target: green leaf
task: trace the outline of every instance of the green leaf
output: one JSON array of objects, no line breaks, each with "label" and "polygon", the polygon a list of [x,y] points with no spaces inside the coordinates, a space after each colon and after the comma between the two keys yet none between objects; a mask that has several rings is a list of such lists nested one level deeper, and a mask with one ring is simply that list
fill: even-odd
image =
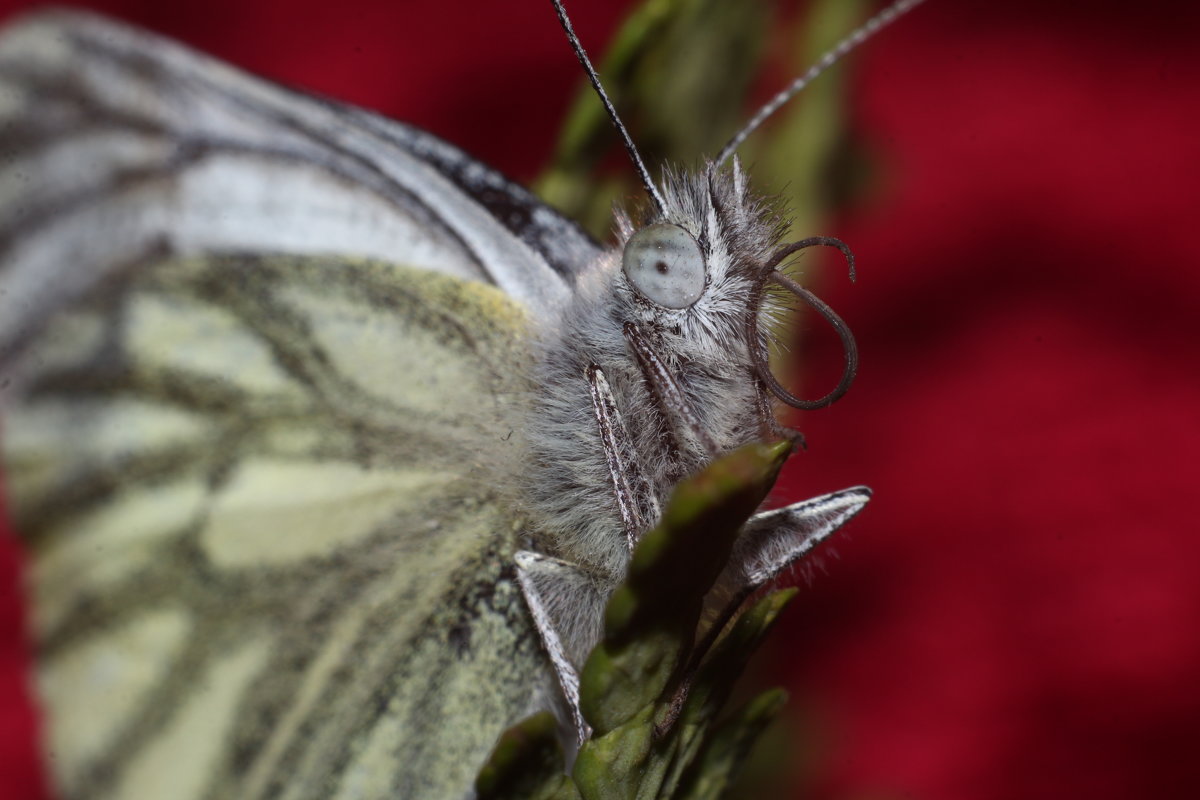
[{"label": "green leaf", "polygon": [[695,762],[682,788],[671,796],[679,800],[716,800],[723,796],[734,780],[738,769],[753,745],[786,703],[787,695],[782,689],[772,689],[761,694],[747,704],[727,722],[720,726]]},{"label": "green leaf", "polygon": [[648,781],[652,784],[657,784],[655,771],[661,772],[663,766],[651,764],[654,741],[653,706],[647,705],[624,725],[584,743],[577,758],[571,775],[583,798],[603,798],[607,800],[639,797],[641,787]]},{"label": "green leaf", "polygon": [[581,677],[581,705],[594,735],[580,747],[569,778],[564,775],[563,757],[555,739],[556,725],[550,714],[537,715],[511,730],[501,739],[476,784],[481,800],[512,800],[516,798],[602,800],[648,800],[681,796],[680,791],[699,792],[725,786],[766,717],[757,706],[719,729],[714,721],[747,659],[795,591],[771,593],[735,618],[708,653],[696,652],[695,636],[706,596],[729,558],[734,539],[769,491],[791,447],[787,442],[749,444],[720,458],[677,486],[663,513],[662,522],[635,547],[626,581],[614,593],[607,608],[605,637],[589,656]]},{"label": "green leaf", "polygon": [[557,723],[552,713],[542,712],[527,719],[505,732],[498,741],[488,761],[478,775],[475,785],[478,800],[573,800],[579,797],[579,793],[564,772],[562,749],[558,739]]},{"label": "green leaf", "polygon": [[581,706],[584,716],[599,737],[628,721],[661,695],[691,648],[706,594],[729,558],[734,541],[742,525],[764,500],[791,448],[789,442],[769,444],[752,443],[714,461],[707,469],[678,485],[658,526],[644,537],[634,551],[626,580],[609,601],[604,640],[593,650],[581,673]]},{"label": "green leaf", "polygon": [[715,721],[748,661],[781,613],[796,595],[797,589],[788,589],[769,594],[737,617],[730,629],[704,658],[695,675],[684,685],[687,695],[675,724],[675,731],[681,742],[682,752],[676,758],[669,779],[671,786],[680,780],[701,749],[709,746],[707,741]]}]

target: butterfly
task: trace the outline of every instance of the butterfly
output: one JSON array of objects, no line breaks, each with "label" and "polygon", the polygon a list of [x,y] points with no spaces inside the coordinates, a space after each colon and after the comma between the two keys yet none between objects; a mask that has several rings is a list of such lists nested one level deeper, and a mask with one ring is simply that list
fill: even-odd
[{"label": "butterfly", "polygon": [[[841,243],[820,237],[784,244],[785,220],[751,189],[732,152],[762,119],[756,117],[705,170],[643,177],[650,203],[616,219],[617,243],[604,247],[519,186],[430,134],[367,112],[270,84],[153,35],[80,12],[48,12],[25,18],[0,34],[0,80],[11,100],[0,111],[0,353],[7,493],[32,558],[31,601],[50,758],[58,788],[67,797],[463,797],[501,730],[536,709],[557,709],[570,737],[589,734],[578,710],[578,668],[599,637],[603,609],[635,546],[678,481],[741,443],[784,435],[772,403],[814,408],[832,401],[853,378],[853,350],[840,388],[815,403],[796,399],[772,375],[765,355],[771,321],[783,312],[780,286],[819,310],[852,343],[834,312],[778,269],[800,248]],[[754,516],[742,534],[721,588],[740,600],[765,585],[864,507],[870,491],[857,487]],[[911,4],[901,2],[846,39],[840,55]],[[568,38],[599,89],[598,80],[556,1]]]}]

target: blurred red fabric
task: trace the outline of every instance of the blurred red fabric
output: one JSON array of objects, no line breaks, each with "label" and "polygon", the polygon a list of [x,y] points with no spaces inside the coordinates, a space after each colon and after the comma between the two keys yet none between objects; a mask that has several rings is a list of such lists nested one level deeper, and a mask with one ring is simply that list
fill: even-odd
[{"label": "blurred red fabric", "polygon": [[[1200,246],[1194,218],[1200,206],[1200,7],[1186,4],[933,1],[865,48],[854,66],[853,126],[879,172],[868,196],[821,233],[842,236],[858,253],[861,280],[851,288],[828,273],[821,292],[853,325],[864,356],[859,382],[844,402],[798,420],[811,446],[792,462],[777,493],[781,501],[866,482],[877,496],[785,620],[771,671],[793,690],[792,713],[808,719],[806,798],[910,797],[934,800],[1200,798],[1200,775],[1191,761],[1200,742],[1200,542],[1186,498],[1196,484],[1200,446]],[[158,3],[111,0],[87,4],[165,33],[246,68],[420,124],[523,180],[543,164],[577,75],[546,2],[426,4],[359,2]],[[0,538],[0,788],[13,800],[45,798],[22,629],[17,545]],[[575,2],[572,9],[585,43],[598,52],[620,16],[620,4]],[[837,350],[819,335],[805,357],[819,376],[836,373]],[[4,17],[24,5],[0,2]]]}]

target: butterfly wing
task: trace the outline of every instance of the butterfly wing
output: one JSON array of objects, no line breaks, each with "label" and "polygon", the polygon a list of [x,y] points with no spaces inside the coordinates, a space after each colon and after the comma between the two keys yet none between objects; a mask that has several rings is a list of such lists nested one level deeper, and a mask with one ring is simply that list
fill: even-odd
[{"label": "butterfly wing", "polygon": [[499,730],[538,703],[549,674],[511,572],[520,524],[503,501],[505,476],[521,450],[514,422],[524,404],[528,312],[559,303],[598,250],[583,234],[516,187],[425,133],[258,81],[166,42],[83,15],[36,16],[0,39],[0,76],[7,100],[0,112],[0,356],[8,497],[31,554],[30,583],[51,763],[65,795],[96,797],[452,797],[462,795]]},{"label": "butterfly wing", "polygon": [[379,258],[492,283],[534,310],[563,302],[577,273],[600,252],[578,227],[541,205],[529,193],[432,136],[360,110],[293,92],[251,77],[164,40],[75,12],[36,16],[6,32],[0,70],[9,99],[0,111],[6,145],[6,188],[0,208],[5,223],[0,239],[6,296],[0,300],[0,335],[7,339],[32,331],[47,309],[149,255],[252,248],[257,251],[351,254]]}]

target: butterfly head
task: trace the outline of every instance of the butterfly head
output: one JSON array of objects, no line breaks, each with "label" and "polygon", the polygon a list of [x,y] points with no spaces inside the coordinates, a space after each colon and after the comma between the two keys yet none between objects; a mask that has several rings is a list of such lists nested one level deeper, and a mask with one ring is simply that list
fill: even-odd
[{"label": "butterfly head", "polygon": [[[618,217],[622,262],[622,283],[645,323],[658,327],[706,328],[709,322],[745,316],[739,311],[750,296],[762,291],[762,267],[777,243],[784,226],[774,204],[749,193],[741,167],[735,162],[731,171],[669,172],[664,183],[664,211],[650,210],[636,226],[625,214]],[[708,332],[721,338],[729,333],[713,327]]]},{"label": "butterfly head", "polygon": [[[666,352],[701,369],[760,386],[791,406],[808,409],[830,404],[847,388],[856,364],[854,342],[844,324],[826,306],[780,271],[780,263],[803,247],[819,244],[837,246],[850,255],[839,241],[820,237],[791,244],[780,243],[790,226],[778,203],[752,191],[736,157],[726,170],[711,164],[699,171],[668,171],[662,185],[661,204],[648,207],[636,225],[626,214],[617,217],[622,266],[614,287],[635,323]],[[765,352],[777,325],[786,312],[786,296],[780,289],[791,291],[817,309],[842,334],[847,354],[847,372],[837,390],[817,401],[804,401],[789,394],[770,373]],[[762,423],[777,434],[773,418]]]},{"label": "butterfly head", "polygon": [[[560,0],[553,0],[557,16],[570,44],[619,135],[653,205],[653,213],[636,228],[627,217],[617,219],[621,236],[623,289],[641,321],[662,338],[686,338],[692,352],[735,355],[739,341],[759,385],[785,404],[802,409],[824,408],[844,395],[857,372],[857,349],[848,327],[830,307],[776,268],[789,256],[811,246],[832,246],[842,251],[849,261],[851,279],[854,275],[853,257],[844,243],[829,237],[813,237],[777,247],[785,226],[769,205],[748,194],[745,178],[735,160],[730,171],[720,169],[760,125],[825,71],[922,0],[895,0],[823,54],[814,65],[763,105],[727,143],[701,175],[668,174],[660,192],[579,41]],[[770,372],[760,319],[776,317],[781,307],[767,289],[772,283],[796,296],[828,321],[840,336],[846,360],[842,378],[831,392],[814,401],[801,400],[784,388]]]}]

